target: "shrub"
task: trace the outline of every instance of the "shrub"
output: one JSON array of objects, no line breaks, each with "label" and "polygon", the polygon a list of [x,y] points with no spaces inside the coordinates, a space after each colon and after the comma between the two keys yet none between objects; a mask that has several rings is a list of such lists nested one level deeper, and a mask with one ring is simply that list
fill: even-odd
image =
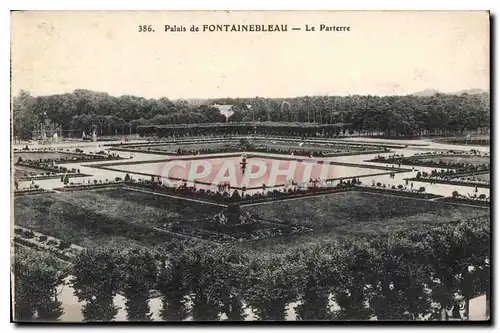
[{"label": "shrub", "polygon": [[416,176],[417,179],[420,179],[422,175],[421,172],[418,172]]},{"label": "shrub", "polygon": [[396,187],[399,189],[403,189],[403,184],[402,186],[401,184]]},{"label": "shrub", "polygon": [[382,183],[381,185],[381,182],[378,182],[376,183],[377,187],[381,187]]},{"label": "shrub", "polygon": [[425,187],[420,187],[418,191],[421,192],[425,192],[426,188],[425,190]]},{"label": "shrub", "polygon": [[484,199],[482,200],[486,199],[486,195],[484,194],[480,194],[479,197],[479,199]]},{"label": "shrub", "polygon": [[63,240],[61,240],[58,246],[59,249],[62,250],[69,248],[72,245],[68,242]]},{"label": "shrub", "polygon": [[51,239],[47,241],[47,245],[52,246],[58,246],[58,242],[55,240]]},{"label": "shrub", "polygon": [[24,237],[30,239],[34,237],[34,235],[33,231],[29,230],[27,230],[23,232]]},{"label": "shrub", "polygon": [[38,240],[41,242],[45,242],[47,240],[47,236],[46,235],[42,235],[38,237]]},{"label": "shrub", "polygon": [[34,188],[37,189],[39,188],[39,185],[34,185]]},{"label": "shrub", "polygon": [[120,177],[116,177],[115,180],[117,182],[121,181],[122,179]]},{"label": "shrub", "polygon": [[458,190],[457,192],[456,190],[452,192],[452,196],[454,197],[458,197],[459,195]]},{"label": "shrub", "polygon": [[430,175],[426,172],[422,172],[422,177],[424,177],[424,178],[429,176]]},{"label": "shrub", "polygon": [[14,231],[14,233],[18,235],[22,235],[24,233],[23,229],[17,228],[15,228]]}]

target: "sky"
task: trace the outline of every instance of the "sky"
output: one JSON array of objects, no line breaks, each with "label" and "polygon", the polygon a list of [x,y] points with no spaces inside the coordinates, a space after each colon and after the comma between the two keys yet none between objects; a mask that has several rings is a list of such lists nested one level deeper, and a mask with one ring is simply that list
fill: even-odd
[{"label": "sky", "polygon": [[[20,89],[28,90],[33,95],[45,95],[71,92],[76,89],[86,89],[108,93],[115,96],[134,95],[149,98],[166,98],[281,97],[324,95],[403,95],[433,88],[443,92],[454,92],[466,89],[489,89],[489,17],[487,12],[423,12],[312,11],[250,12],[132,12],[77,12],[27,11],[12,13],[11,18],[11,39],[12,93],[17,94]],[[288,24],[288,32],[188,32],[191,25],[202,27],[211,24]],[[321,24],[328,26],[348,26],[350,30],[341,32],[318,31]],[[164,32],[164,25],[185,26],[187,32]],[[139,25],[151,25],[155,32],[139,32]],[[305,32],[305,24],[317,30]],[[292,27],[301,27],[300,31],[291,31]]]}]

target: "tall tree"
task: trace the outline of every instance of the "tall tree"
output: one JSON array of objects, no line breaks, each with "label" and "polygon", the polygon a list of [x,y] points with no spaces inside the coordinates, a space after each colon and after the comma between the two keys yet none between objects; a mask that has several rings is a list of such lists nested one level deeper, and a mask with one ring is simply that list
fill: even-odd
[{"label": "tall tree", "polygon": [[125,264],[121,268],[122,275],[123,295],[126,300],[125,305],[127,313],[127,319],[131,321],[151,321],[152,312],[150,314],[149,299],[150,290],[154,287],[156,280],[156,273],[157,269],[155,261],[149,252],[143,252],[136,250],[130,250],[122,262]]},{"label": "tall tree", "polygon": [[261,259],[253,259],[250,264],[250,270],[248,276],[247,285],[244,289],[245,297],[251,307],[259,320],[285,320],[285,312],[287,304],[295,300],[298,293],[294,278],[301,267],[295,262],[286,262],[282,256],[278,255],[274,255],[269,258]]},{"label": "tall tree", "polygon": [[82,310],[84,321],[109,321],[113,320],[119,310],[114,304],[113,299],[118,290],[120,274],[119,269],[120,261],[119,263],[120,256],[113,251],[105,249],[92,249],[80,253],[75,259],[72,271],[71,285],[75,294],[80,302],[84,301],[85,304]]},{"label": "tall tree", "polygon": [[43,258],[37,257],[16,255],[14,259],[14,284],[15,288],[14,293],[14,317],[16,321],[30,321],[32,320],[53,322],[58,320],[63,313],[62,304],[57,298],[57,288],[62,282],[62,276],[59,271],[55,268]]}]

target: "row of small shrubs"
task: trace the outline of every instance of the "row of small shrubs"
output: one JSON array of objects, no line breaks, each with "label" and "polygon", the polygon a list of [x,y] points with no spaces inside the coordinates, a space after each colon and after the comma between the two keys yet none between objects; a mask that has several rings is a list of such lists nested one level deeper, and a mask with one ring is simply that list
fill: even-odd
[{"label": "row of small shrubs", "polygon": [[[376,184],[372,185],[373,188],[375,186],[379,188],[387,189],[387,187],[386,185],[381,183],[382,182],[377,182]],[[404,189],[404,186],[400,184],[398,185],[392,185],[390,188],[390,189],[395,190],[397,189],[402,190]],[[426,191],[426,188],[422,186],[423,187],[419,187],[418,192],[420,192],[422,193]]]},{"label": "row of small shrubs", "polygon": [[[39,242],[42,243],[46,242],[46,245],[54,247],[56,247],[60,250],[62,250],[67,249],[71,247],[71,243],[68,242],[63,240],[48,239],[48,236],[44,235],[40,235],[35,239]],[[24,230],[20,228],[14,228],[14,233],[18,236],[25,239],[34,239],[35,237],[35,233],[31,230]]]}]

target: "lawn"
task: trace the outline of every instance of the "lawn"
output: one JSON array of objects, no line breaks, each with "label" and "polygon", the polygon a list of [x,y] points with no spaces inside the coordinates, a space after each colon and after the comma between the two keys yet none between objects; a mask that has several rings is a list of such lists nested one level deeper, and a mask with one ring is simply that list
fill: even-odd
[{"label": "lawn", "polygon": [[440,156],[421,158],[420,160],[424,162],[437,162],[441,161],[449,163],[463,163],[475,165],[490,165],[490,159],[489,157],[470,155],[472,156],[465,156],[461,155],[463,156]]},{"label": "lawn", "polygon": [[[380,148],[375,147],[347,144],[333,144],[303,143],[299,146],[299,142],[295,142],[263,140],[250,140],[250,143],[254,146],[260,148],[268,147],[273,149],[292,150],[321,150],[331,152],[343,153],[359,151],[368,151]],[[150,150],[156,150],[174,153],[180,148],[184,150],[222,149],[231,147],[235,149],[240,147],[238,140],[229,140],[231,141],[202,143],[189,143],[175,144],[177,143],[130,146],[126,148],[138,149],[146,152]]]},{"label": "lawn", "polygon": [[[419,200],[408,198],[353,191],[293,200],[273,202],[268,204],[242,207],[242,210],[247,211],[263,219],[306,226],[314,230],[311,233],[284,241],[287,247],[294,243],[300,244],[321,242],[350,235],[355,236],[373,236],[378,234],[410,228],[419,227],[452,221],[463,218],[488,215],[490,213],[488,209],[460,206],[436,202]],[[270,242],[264,242],[258,246],[259,251],[265,248],[277,251],[282,245]]]},{"label": "lawn", "polygon": [[[325,242],[347,236],[369,236],[410,228],[420,228],[465,218],[489,215],[489,209],[461,206],[438,202],[355,191],[303,198],[242,207],[241,212],[250,214],[258,222],[247,231],[245,226],[233,230],[228,226],[217,226],[210,218],[223,209],[216,206],[116,188],[98,190],[70,192],[62,194],[53,193],[42,196],[28,196],[15,198],[15,224],[87,247],[104,245],[116,248],[164,248],[165,243],[177,237],[153,228],[153,227],[193,237],[219,242],[230,242],[250,240],[257,241],[252,243],[242,243],[241,246],[257,252],[278,251],[297,244]],[[304,228],[313,230],[302,235]]]},{"label": "lawn", "polygon": [[234,141],[236,142],[232,142],[196,143],[169,144],[157,145],[151,145],[131,146],[126,148],[138,149],[146,152],[149,150],[165,151],[166,152],[176,153],[179,148],[186,150],[216,149],[223,148],[228,146],[232,146],[237,147],[238,142]]},{"label": "lawn", "polygon": [[[239,220],[238,225],[229,225],[214,216],[224,209],[216,206],[119,188],[111,189],[72,192],[25,198],[15,198],[15,224],[77,244],[90,247],[102,245],[106,245],[118,248],[160,246],[174,237],[199,239],[220,243],[250,241],[263,238],[302,233],[307,229],[288,225],[255,220],[245,216],[246,222]],[[178,236],[167,233],[161,231],[173,232]]]},{"label": "lawn", "polygon": [[41,170],[33,168],[31,168],[23,166],[14,166],[14,177],[17,178],[21,178],[27,175],[39,174],[47,172],[45,170]]},{"label": "lawn", "polygon": [[487,173],[483,174],[475,175],[474,178],[480,181],[485,181],[490,182],[490,173]]},{"label": "lawn", "polygon": [[179,221],[210,216],[217,207],[165,197],[130,191],[119,188],[99,190],[71,192],[62,194],[49,194],[42,196],[30,196],[15,198],[15,224],[28,228],[84,246],[93,246],[106,245],[120,248],[160,246],[174,237],[167,234],[155,231],[150,228],[162,225],[171,221]]},{"label": "lawn", "polygon": [[57,159],[69,157],[73,157],[78,156],[74,154],[76,153],[69,153],[57,151],[49,151],[45,152],[15,152],[14,155],[14,163],[15,161],[16,163],[20,156],[23,160],[29,160],[50,159]]}]

